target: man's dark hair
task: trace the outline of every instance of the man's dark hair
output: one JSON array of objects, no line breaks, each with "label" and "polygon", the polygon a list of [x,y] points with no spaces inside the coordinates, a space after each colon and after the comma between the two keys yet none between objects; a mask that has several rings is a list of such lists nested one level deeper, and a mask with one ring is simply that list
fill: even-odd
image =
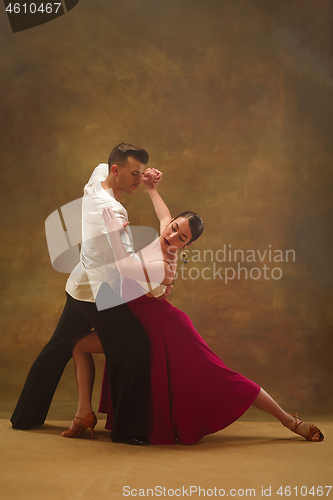
[{"label": "man's dark hair", "polygon": [[124,166],[129,156],[133,157],[145,165],[148,163],[149,157],[148,153],[143,149],[133,145],[124,143],[121,143],[114,147],[109,156],[108,162],[109,168],[110,173],[111,166],[115,164],[121,167]]}]

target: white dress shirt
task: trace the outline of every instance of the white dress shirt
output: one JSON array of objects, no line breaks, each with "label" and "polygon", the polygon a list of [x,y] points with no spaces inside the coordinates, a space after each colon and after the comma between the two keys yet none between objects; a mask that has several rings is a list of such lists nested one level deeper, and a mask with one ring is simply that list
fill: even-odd
[{"label": "white dress shirt", "polygon": [[[67,293],[77,300],[95,302],[96,297],[102,283],[108,283],[119,296],[121,279],[115,263],[112,250],[107,235],[108,234],[102,214],[103,207],[110,207],[121,222],[129,221],[126,209],[114,197],[112,189],[107,191],[102,188],[101,183],[108,175],[108,164],[102,163],[96,167],[84,189],[84,194],[82,202],[82,244],[79,264],[74,269],[67,280],[66,287]],[[134,254],[132,234],[128,225],[121,233],[121,239],[126,250],[136,261],[140,259]]]},{"label": "white dress shirt", "polygon": [[[97,306],[99,310],[110,307],[122,302],[120,298],[121,292],[122,277],[119,273],[116,265],[106,226],[102,214],[103,207],[110,207],[122,223],[128,222],[128,215],[126,209],[115,199],[112,189],[104,190],[101,185],[108,175],[108,164],[103,163],[96,167],[84,189],[84,195],[82,201],[82,243],[79,262],[70,275],[66,284],[66,292],[74,298],[82,301],[95,302],[102,283],[109,284],[119,297],[119,303],[114,295],[111,304],[108,300],[107,289],[103,296],[99,295]],[[136,280],[140,286],[137,296],[149,293],[157,297],[164,294],[166,286],[156,283]],[[135,261],[142,262],[134,251],[132,234],[129,226],[126,226],[125,230],[120,233],[122,242],[126,250]]]}]

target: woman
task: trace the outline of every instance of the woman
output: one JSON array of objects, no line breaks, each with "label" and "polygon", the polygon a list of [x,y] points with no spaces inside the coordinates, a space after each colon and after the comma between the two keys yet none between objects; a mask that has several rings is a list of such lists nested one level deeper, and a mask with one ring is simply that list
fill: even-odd
[{"label": "woman", "polygon": [[[139,252],[140,262],[134,261],[124,249],[120,237],[123,226],[108,208],[103,214],[120,274],[124,277],[122,288],[122,295],[147,332],[151,345],[151,393],[148,425],[151,444],[172,444],[176,441],[185,444],[195,443],[205,435],[221,430],[236,420],[252,405],[275,416],[284,426],[311,441],[321,441],[324,437],[317,427],[301,421],[298,417],[287,413],[256,383],[229,369],[209,348],[194,328],[187,315],[170,305],[165,299],[167,287],[172,285],[176,271],[178,251],[185,248],[202,234],[203,224],[199,216],[191,212],[184,212],[174,219],[153,185],[154,169],[147,169],[143,175],[143,181],[152,200],[160,223],[160,237]],[[69,430],[62,433],[65,437],[79,437],[87,427],[91,428],[92,434],[96,419],[91,407],[91,395],[94,376],[94,367],[91,352],[103,352],[96,334],[92,333],[80,341],[74,349],[73,354],[79,390],[79,404],[77,414]],[[112,428],[112,408],[107,376],[104,377],[101,401],[99,411],[108,413],[107,428]]]}]

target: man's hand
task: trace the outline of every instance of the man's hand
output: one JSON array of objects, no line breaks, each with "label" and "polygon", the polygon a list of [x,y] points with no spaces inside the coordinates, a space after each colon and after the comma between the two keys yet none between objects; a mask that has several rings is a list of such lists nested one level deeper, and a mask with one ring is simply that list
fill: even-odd
[{"label": "man's hand", "polygon": [[141,179],[147,190],[156,188],[157,184],[161,181],[163,173],[158,170],[154,168],[147,168],[143,173]]},{"label": "man's hand", "polygon": [[129,226],[129,222],[121,223],[114,213],[111,208],[107,207],[108,208],[103,208],[102,214],[106,225],[106,227],[109,233],[118,231],[122,231],[128,224]]},{"label": "man's hand", "polygon": [[163,295],[162,295],[158,297],[155,297],[159,300],[162,300],[167,298],[170,295],[172,287],[173,287],[173,284],[169,284],[171,285],[167,285],[166,290]]}]

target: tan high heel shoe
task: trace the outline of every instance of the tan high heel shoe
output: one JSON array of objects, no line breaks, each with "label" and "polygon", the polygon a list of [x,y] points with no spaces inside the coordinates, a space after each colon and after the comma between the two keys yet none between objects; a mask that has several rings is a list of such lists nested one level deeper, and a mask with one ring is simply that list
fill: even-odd
[{"label": "tan high heel shoe", "polygon": [[[307,440],[314,442],[319,442],[323,440],[324,440],[324,436],[320,430],[319,431],[318,427],[312,424],[308,424],[310,425],[310,430],[308,434],[305,438]],[[295,418],[295,427],[292,431],[299,435],[296,431],[299,425],[300,425],[304,422],[298,417],[297,412],[294,416],[294,414],[291,415]],[[318,441],[315,441],[312,439],[315,433],[319,433],[319,437]],[[297,423],[297,420],[299,420],[299,423]]]},{"label": "tan high heel shoe", "polygon": [[[95,414],[96,413],[92,412],[88,414],[83,418],[75,416],[73,421],[78,430],[72,430],[70,427],[67,431],[61,432],[62,436],[70,438],[77,438],[82,436],[88,427],[91,431],[91,438],[94,439],[94,429],[97,423],[97,419]],[[78,423],[78,420],[83,422]]]}]

